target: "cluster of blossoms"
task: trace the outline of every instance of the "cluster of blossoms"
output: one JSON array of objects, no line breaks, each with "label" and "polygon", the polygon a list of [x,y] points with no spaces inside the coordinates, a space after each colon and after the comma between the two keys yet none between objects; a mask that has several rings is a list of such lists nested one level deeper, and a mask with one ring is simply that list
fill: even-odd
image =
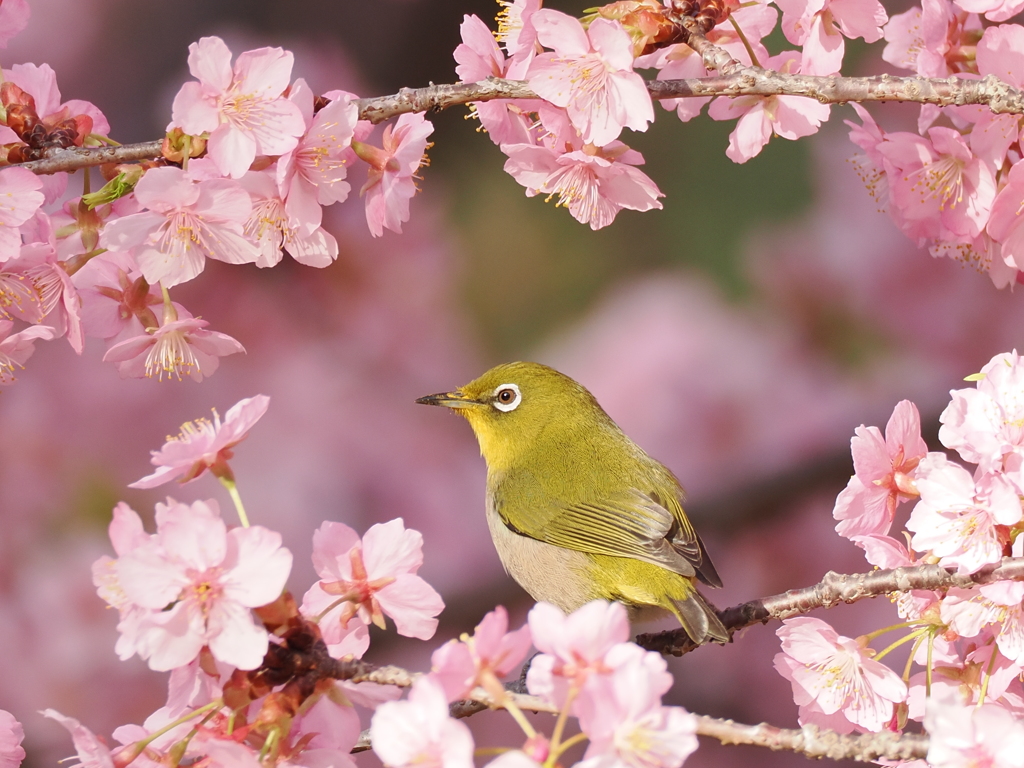
[{"label": "cluster of blossoms", "polygon": [[[401,689],[386,682],[353,682],[326,673],[313,682],[281,672],[288,651],[320,646],[326,656],[350,664],[367,652],[371,622],[383,629],[389,616],[399,634],[428,641],[434,634],[443,604],[437,593],[416,573],[423,561],[422,537],[398,519],[372,526],[362,537],[343,523],[325,522],[313,537],[313,563],[320,577],[298,604],[285,589],[293,558],[276,532],[249,524],[236,494],[232,493],[243,525],[230,528],[212,499],[186,504],[170,499],[155,506],[156,533],[146,533],[140,516],[123,502],[115,507],[109,533],[116,557],[102,557],[92,566],[98,595],[119,613],[117,652],[122,660],[138,654],[154,670],[171,672],[167,702],[141,724],[116,728],[114,748],[76,720],[50,709],[42,712],[70,730],[81,764],[93,768],[173,766],[197,761],[219,768],[355,766],[350,754],[360,736],[359,707],[372,712],[370,735],[374,751],[389,768],[427,764],[472,768],[474,743],[467,726],[449,715],[449,703],[482,691],[511,713],[526,732],[524,744],[503,754],[495,763],[553,768],[562,754],[584,736],[562,737],[566,716],[576,717],[590,745],[580,765],[586,768],[626,764],[678,768],[697,746],[695,717],[681,708],[664,706],[660,698],[673,685],[663,657],[631,643],[627,612],[619,603],[593,602],[569,616],[549,604],[538,604],[530,613],[528,626],[509,632],[507,612],[500,606],[485,616],[473,634],[446,643],[433,652],[431,672],[417,678],[403,702]],[[190,483],[208,470],[233,492],[232,452],[267,409],[269,398],[258,396],[238,402],[223,418],[190,422],[151,457],[156,471],[132,486],[152,488],[175,479]],[[527,679],[529,691],[562,715],[550,737],[535,730],[501,682],[524,662],[532,646],[538,650]],[[0,709],[0,767],[18,768],[24,758],[22,725]]]},{"label": "cluster of blossoms", "polygon": [[[932,765],[1024,765],[1024,682],[1024,582],[998,581],[969,590],[911,591],[895,598],[902,623],[856,638],[841,637],[821,619],[802,617],[786,620],[778,632],[783,647],[774,664],[791,683],[802,721],[844,732],[901,731],[909,720],[923,721],[932,736]],[[995,356],[974,379],[977,387],[952,391],[952,400],[941,416],[939,438],[945,447],[976,467],[971,471],[942,452],[930,452],[922,438],[918,410],[909,400],[898,404],[883,433],[876,427],[860,427],[851,441],[855,472],[834,505],[838,533],[862,548],[869,563],[884,569],[933,562],[967,576],[1006,557],[1024,555],[1024,360],[1015,352]],[[912,647],[901,676],[879,661],[905,643]],[[896,628],[910,630],[877,654],[869,648],[868,641]],[[902,538],[889,535],[902,503],[914,500]]]},{"label": "cluster of blossoms", "polygon": [[[954,258],[987,273],[997,288],[1019,283],[1024,265],[1024,229],[1020,225],[1019,211],[1024,203],[1024,172],[1016,170],[1022,155],[1020,115],[994,113],[986,107],[922,105],[918,121],[918,132],[888,132],[879,127],[863,107],[853,104],[861,123],[848,122],[851,140],[865,152],[854,160],[873,197],[886,207],[895,224],[920,246],[928,246],[932,256]],[[982,20],[1005,21],[1021,9],[1013,3],[933,0],[893,17],[884,30],[888,44],[882,56],[893,65],[926,77],[981,78],[994,76],[1018,89],[1024,84],[1024,26],[1016,24],[985,25]]]},{"label": "cluster of blossoms", "polygon": [[[287,254],[305,266],[325,267],[338,257],[338,243],[323,227],[323,206],[343,201],[350,195],[349,169],[360,162],[368,169],[362,193],[370,232],[401,231],[433,128],[421,113],[406,113],[384,129],[380,147],[366,141],[373,126],[360,118],[357,96],[338,90],[316,97],[302,79],[291,80],[293,55],[277,47],[245,51],[235,59],[221,39],[207,36],[190,47],[187,63],[195,80],[183,84],[174,100],[162,158],[148,163],[104,166],[105,187],[70,195],[66,172],[40,177],[15,165],[44,156],[49,149],[111,145],[109,125],[100,110],[86,101],[61,101],[53,71],[47,65],[18,64],[4,71],[0,99],[0,141],[5,168],[0,179],[0,385],[11,383],[39,340],[65,337],[79,354],[88,335],[107,341],[105,357],[126,377],[190,377],[198,381],[216,369],[219,358],[245,349],[170,299],[169,289],[202,273],[207,258],[271,268]],[[473,105],[482,127],[507,157],[505,168],[532,196],[542,194],[595,230],[611,223],[619,211],[661,209],[661,191],[639,168],[644,158],[619,139],[625,128],[643,132],[656,116],[641,70],[655,70],[658,81],[708,76],[702,57],[679,38],[676,2],[624,0],[595,9],[581,20],[541,6],[541,0],[504,2],[496,35],[477,16],[466,16],[455,55],[457,76],[466,84],[493,77],[525,81],[539,98],[492,100]],[[1024,264],[1024,231],[1017,213],[1024,202],[1024,171],[1018,171],[1020,118],[979,107],[923,107],[917,133],[885,132],[856,104],[862,123],[853,126],[852,140],[867,153],[858,163],[871,188],[908,235],[933,251],[974,263],[1002,287],[1013,283]],[[847,38],[886,39],[886,61],[928,77],[996,77],[1019,88],[1024,27],[1002,23],[1019,10],[1012,0],[934,0],[890,19],[878,0],[785,0],[744,2],[725,0],[707,39],[736,63],[786,74],[829,76],[841,71]],[[736,120],[726,154],[738,163],[756,156],[774,134],[790,140],[814,134],[829,117],[830,105],[797,95],[665,99],[661,104],[686,122],[699,114],[706,102],[712,120]],[[0,13],[0,44],[27,24],[27,4],[19,0]],[[762,42],[778,26],[793,49],[771,54]]]},{"label": "cluster of blossoms", "polygon": [[[346,177],[352,164],[366,163],[369,177],[363,189],[369,230],[378,237],[386,227],[400,233],[433,127],[421,114],[406,114],[384,130],[381,148],[365,142],[373,126],[360,119],[355,95],[333,90],[317,99],[302,79],[291,81],[293,54],[274,47],[244,52],[234,60],[223,40],[209,36],[190,46],[188,63],[195,80],[184,84],[175,98],[162,161],[102,167],[107,185],[93,193],[86,173],[84,195],[69,196],[67,172],[38,177],[25,168],[7,167],[0,174],[0,385],[11,383],[32,352],[35,340],[65,337],[80,355],[87,336],[107,341],[104,360],[113,363],[123,377],[191,378],[197,381],[215,371],[221,356],[245,351],[237,340],[215,331],[171,298],[168,290],[201,274],[208,258],[272,268],[287,254],[305,266],[326,267],[338,257],[338,243],[322,226],[323,206],[346,200],[351,190]],[[46,65],[23,64],[4,69],[0,97],[0,152],[9,164],[35,159],[47,148],[112,144],[108,122],[93,104],[74,100],[62,103],[54,72]],[[6,39],[28,20],[25,3],[4,3],[0,17],[0,39]],[[15,333],[15,322],[29,324]]]}]

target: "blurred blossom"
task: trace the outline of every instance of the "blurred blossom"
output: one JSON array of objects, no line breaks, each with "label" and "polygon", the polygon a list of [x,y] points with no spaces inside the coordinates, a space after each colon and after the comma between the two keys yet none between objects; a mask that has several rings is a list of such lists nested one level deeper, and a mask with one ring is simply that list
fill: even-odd
[{"label": "blurred blossom", "polygon": [[407,766],[428,765],[438,768],[473,768],[473,740],[468,727],[461,721],[449,717],[447,700],[439,683],[428,675],[418,679],[411,688],[407,700],[383,704],[376,711],[371,720],[370,736],[374,752],[388,768],[403,768]]},{"label": "blurred blossom", "polygon": [[1024,727],[1009,710],[997,704],[987,704],[976,707],[965,706],[955,699],[942,699],[937,696],[930,699],[924,723],[930,738],[927,763],[935,768],[968,768],[972,766],[989,765],[1005,768],[1019,768],[1024,765]]},{"label": "blurred blossom", "polygon": [[4,710],[0,710],[0,768],[18,768],[25,757],[25,750],[21,745],[24,735],[23,727],[12,714]]}]

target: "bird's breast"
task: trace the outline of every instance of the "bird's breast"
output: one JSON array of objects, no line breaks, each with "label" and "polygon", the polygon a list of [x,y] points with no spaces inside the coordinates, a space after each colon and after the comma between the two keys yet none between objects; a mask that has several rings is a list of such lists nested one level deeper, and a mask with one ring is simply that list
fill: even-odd
[{"label": "bird's breast", "polygon": [[488,492],[486,514],[488,526],[497,552],[505,569],[514,580],[536,600],[552,603],[567,613],[600,596],[595,589],[591,571],[594,562],[587,554],[554,546],[514,532],[505,525],[495,508],[492,494]]}]

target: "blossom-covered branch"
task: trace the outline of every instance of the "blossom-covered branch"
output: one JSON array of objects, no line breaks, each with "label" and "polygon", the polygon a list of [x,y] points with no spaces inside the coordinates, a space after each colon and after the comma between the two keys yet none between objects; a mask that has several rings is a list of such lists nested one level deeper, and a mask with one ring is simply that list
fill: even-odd
[{"label": "blossom-covered branch", "polygon": [[[727,74],[706,77],[646,81],[647,88],[653,100],[724,96],[803,96],[828,104],[876,101],[908,102],[941,106],[987,105],[994,114],[1024,114],[1024,93],[991,75],[979,80],[963,80],[952,78],[901,77],[886,75],[867,77],[822,76],[783,73],[759,67],[741,67]],[[538,98],[526,81],[490,78],[474,83],[433,84],[420,88],[404,88],[395,94],[357,100],[360,119],[376,124],[406,113],[438,111],[454,106],[488,101]],[[47,150],[44,158],[19,165],[37,174],[65,172],[111,163],[124,163],[161,157],[162,142],[158,140],[112,147],[79,147]]]},{"label": "blossom-covered branch", "polygon": [[[731,635],[747,627],[773,619],[780,620],[807,613],[818,608],[829,608],[841,603],[852,603],[863,599],[918,590],[945,590],[953,588],[964,588],[1001,581],[1024,581],[1024,558],[1003,558],[1001,563],[983,568],[976,573],[965,575],[936,564],[926,564],[855,574],[827,573],[818,584],[772,596],[753,600],[721,611],[719,615]],[[680,629],[665,632],[637,636],[637,642],[643,647],[666,654],[681,655],[697,648]]]}]

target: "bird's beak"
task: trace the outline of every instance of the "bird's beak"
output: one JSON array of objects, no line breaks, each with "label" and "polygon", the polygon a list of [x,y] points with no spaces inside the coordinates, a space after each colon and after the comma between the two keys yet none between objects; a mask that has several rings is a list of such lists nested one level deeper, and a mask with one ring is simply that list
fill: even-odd
[{"label": "bird's beak", "polygon": [[452,392],[435,394],[422,397],[416,400],[417,403],[437,406],[441,406],[454,409],[466,409],[480,403],[459,390]]}]

